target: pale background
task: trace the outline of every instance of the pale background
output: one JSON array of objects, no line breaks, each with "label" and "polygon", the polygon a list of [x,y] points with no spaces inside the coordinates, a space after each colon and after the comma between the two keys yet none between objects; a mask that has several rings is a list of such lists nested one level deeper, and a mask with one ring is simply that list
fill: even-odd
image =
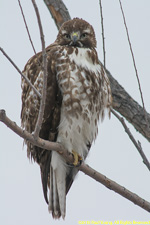
[{"label": "pale background", "polygon": [[[150,220],[150,214],[119,195],[111,191],[84,174],[80,172],[75,181],[67,197],[67,212],[65,220],[54,221],[48,212],[46,204],[43,197],[39,166],[34,163],[29,162],[26,156],[26,148],[23,149],[23,140],[1,123],[0,126],[0,224],[5,225],[20,225],[77,224],[79,220],[108,220],[112,221],[117,220]],[[99,135],[95,144],[92,148],[89,156],[87,162],[90,166],[149,201],[150,201],[150,173],[143,163],[141,158],[119,122],[112,114],[112,120],[105,119],[104,123],[100,124]],[[109,0],[105,0],[103,3],[104,24],[106,41],[106,65],[112,74],[119,82],[130,94],[133,98],[141,104],[141,101],[136,78],[129,49],[119,4],[119,1]],[[150,0],[130,0],[122,2],[124,9],[133,48],[140,77],[143,94],[147,111],[150,111],[150,72],[149,68],[150,58]],[[0,44],[22,71],[28,59],[34,54],[30,44],[17,1],[8,1],[0,0]],[[0,107],[5,109],[9,117],[20,125],[21,95],[20,83],[21,79],[19,74],[10,64],[4,56],[0,52]],[[86,20],[93,25],[95,30],[98,44],[98,52],[100,60],[103,61],[100,15],[99,8],[99,1],[83,0],[78,0],[74,1],[64,0],[72,17],[78,17]],[[22,4],[31,35],[37,52],[41,50],[41,45],[35,13],[30,0],[22,1]],[[55,40],[57,34],[57,30],[53,21],[43,1],[36,0],[40,11],[47,46]],[[135,137],[141,141],[144,150],[150,161],[150,145],[144,138],[129,125],[129,126]]]}]

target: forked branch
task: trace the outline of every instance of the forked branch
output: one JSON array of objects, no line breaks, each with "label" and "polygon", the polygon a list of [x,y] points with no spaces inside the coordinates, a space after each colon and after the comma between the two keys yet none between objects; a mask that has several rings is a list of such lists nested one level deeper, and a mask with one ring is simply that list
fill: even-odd
[{"label": "forked branch", "polygon": [[[102,174],[96,171],[87,165],[83,162],[82,162],[81,166],[78,167],[80,171],[84,172],[84,173],[97,181],[102,184],[109,189],[114,191],[132,202],[137,205],[149,212],[150,212],[150,202],[147,201],[122,186],[111,180]],[[73,156],[61,145],[57,143],[44,140],[40,138],[35,139],[33,135],[22,129],[14,122],[9,119],[6,115],[6,114],[4,110],[0,110],[0,121],[2,122],[18,135],[28,141],[37,146],[50,150],[56,151],[62,155],[67,161],[67,162],[72,163],[73,161]]]}]

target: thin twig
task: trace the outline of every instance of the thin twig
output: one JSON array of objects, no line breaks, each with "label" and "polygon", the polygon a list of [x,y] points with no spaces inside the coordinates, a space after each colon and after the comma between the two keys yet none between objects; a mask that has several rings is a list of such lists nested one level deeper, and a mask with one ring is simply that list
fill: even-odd
[{"label": "thin twig", "polygon": [[[25,17],[23,10],[21,5],[20,0],[18,0],[19,5],[21,12],[24,22],[26,29],[29,39],[30,42],[35,55],[37,55],[37,52],[36,51],[32,40],[31,37],[28,27]],[[37,58],[38,63],[41,67],[41,61],[40,63],[38,56]]]},{"label": "thin twig", "polygon": [[104,30],[103,19],[102,3],[101,0],[99,0],[100,8],[101,22],[102,30],[102,34],[103,48],[103,56],[104,68],[106,68],[106,57],[105,44]]},{"label": "thin twig", "polygon": [[147,167],[150,172],[150,164],[145,154],[142,149],[141,143],[139,141],[137,142],[127,126],[122,116],[121,118],[112,108],[111,111],[118,119],[122,124],[126,132],[133,143],[137,149],[143,160],[143,162]]},{"label": "thin twig", "polygon": [[20,0],[18,0],[19,5],[21,12],[24,22],[27,32],[31,45],[33,49],[35,56],[37,54],[33,43],[31,37],[28,27],[25,17],[23,10],[21,5]]},{"label": "thin twig", "polygon": [[131,43],[129,35],[128,28],[126,22],[125,16],[122,5],[121,0],[119,0],[121,10],[123,18],[126,31],[129,45],[131,54],[132,56],[133,63],[136,75],[136,76],[138,83],[140,94],[141,98],[144,111],[145,116],[145,120],[147,124],[149,130],[148,118],[147,118],[145,106],[144,101],[143,95],[142,91],[139,77],[135,61],[135,59]]},{"label": "thin twig", "polygon": [[36,14],[39,27],[40,34],[42,47],[43,64],[43,81],[42,96],[40,104],[40,107],[38,117],[35,128],[34,135],[36,137],[40,136],[39,135],[39,134],[41,127],[43,119],[44,112],[46,99],[47,82],[47,58],[45,46],[45,42],[44,37],[43,30],[40,17],[38,8],[36,4],[35,0],[32,0],[32,1]]},{"label": "thin twig", "polygon": [[[97,181],[102,184],[109,189],[114,191],[132,202],[137,205],[149,212],[150,212],[150,202],[147,201],[140,197],[134,193],[133,193],[122,186],[111,180],[102,174],[96,171],[87,165],[83,162],[82,162],[81,166],[78,167],[80,171],[84,172],[84,173]],[[63,146],[59,144],[54,142],[50,142],[40,138],[35,139],[33,135],[22,129],[14,122],[9,119],[6,115],[5,110],[0,110],[0,121],[2,122],[18,135],[28,141],[34,145],[38,146],[45,149],[50,150],[56,151],[62,155],[67,161],[68,162],[72,163],[73,161],[73,156],[70,154],[68,152]]]},{"label": "thin twig", "polygon": [[15,68],[26,81],[36,94],[40,99],[41,97],[41,95],[37,90],[32,84],[28,78],[23,74],[17,66],[7,54],[0,46],[0,50],[9,61]]}]

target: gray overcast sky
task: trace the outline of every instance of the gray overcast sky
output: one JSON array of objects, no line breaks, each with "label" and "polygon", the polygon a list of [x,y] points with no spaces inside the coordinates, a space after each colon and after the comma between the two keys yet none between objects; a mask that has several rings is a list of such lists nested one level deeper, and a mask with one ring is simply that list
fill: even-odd
[{"label": "gray overcast sky", "polygon": [[[54,221],[48,212],[46,203],[44,201],[41,184],[39,167],[34,163],[29,162],[26,156],[26,147],[23,148],[23,140],[2,124],[0,124],[0,224],[5,225],[20,225],[77,224],[79,220],[108,220],[112,221],[119,220],[143,220],[147,221],[150,220],[150,214],[117,194],[107,189],[103,186],[82,173],[79,173],[67,197],[67,214],[65,220]],[[124,131],[120,123],[112,116],[111,121],[106,118],[100,126],[98,138],[92,148],[88,158],[87,163],[94,168],[147,200],[150,201],[150,173],[143,163],[137,151]],[[109,0],[103,1],[103,8],[106,48],[106,65],[112,74],[119,82],[130,94],[133,98],[141,104],[140,96],[125,31],[120,9],[119,5],[119,1]],[[150,111],[150,93],[149,89],[150,79],[149,60],[150,62],[150,46],[149,42],[150,38],[150,0],[131,0],[129,1],[123,1],[123,5],[133,48],[140,77],[143,94],[147,111]],[[34,54],[29,41],[17,1],[9,1],[0,0],[0,45],[16,63],[19,67],[22,70],[28,59]],[[0,107],[5,109],[9,117],[20,125],[21,95],[20,80],[20,76],[0,52]],[[64,0],[65,3],[72,17],[78,17],[86,20],[93,25],[95,30],[98,44],[98,52],[100,60],[103,60],[101,33],[101,27],[99,11],[99,1],[83,0],[78,0],[74,1]],[[38,28],[34,11],[31,1],[25,1],[21,0],[22,4],[32,38],[37,52],[41,50],[41,46]],[[51,17],[43,1],[36,0],[40,11],[47,46],[55,40],[57,34],[57,30]],[[150,146],[148,142],[128,124],[135,137],[141,141],[143,148],[150,160]]]}]

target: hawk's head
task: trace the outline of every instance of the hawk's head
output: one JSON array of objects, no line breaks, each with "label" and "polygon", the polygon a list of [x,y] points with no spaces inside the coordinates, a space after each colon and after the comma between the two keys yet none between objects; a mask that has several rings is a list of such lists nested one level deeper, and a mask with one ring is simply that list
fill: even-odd
[{"label": "hawk's head", "polygon": [[72,19],[74,20],[70,20],[64,23],[63,24],[60,29],[56,40],[58,44],[63,45],[73,46],[87,48],[95,48],[96,46],[96,42],[95,33],[93,28],[89,23],[82,19],[76,18]]}]

